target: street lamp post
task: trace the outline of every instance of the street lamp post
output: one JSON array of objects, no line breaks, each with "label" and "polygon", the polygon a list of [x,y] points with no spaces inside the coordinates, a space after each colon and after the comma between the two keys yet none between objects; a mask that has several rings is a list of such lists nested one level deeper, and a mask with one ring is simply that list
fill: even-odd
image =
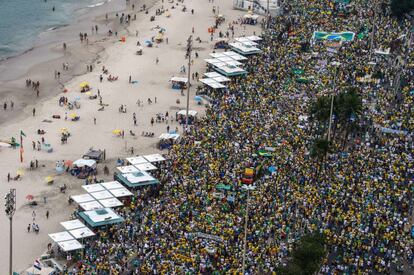
[{"label": "street lamp post", "polygon": [[9,275],[13,275],[12,266],[12,221],[16,208],[16,189],[13,188],[6,194],[5,199],[5,212],[8,217],[10,221],[10,227],[9,254]]},{"label": "street lamp post", "polygon": [[242,269],[242,275],[246,274],[245,273],[246,261],[246,257],[247,237],[248,224],[249,212],[249,208],[250,192],[251,190],[255,190],[257,188],[253,185],[247,186],[248,185],[244,185],[241,187],[247,191],[246,206],[245,220],[244,229],[244,239],[243,250]]},{"label": "street lamp post", "polygon": [[333,81],[333,85],[331,97],[330,111],[329,122],[328,132],[327,141],[330,142],[331,136],[332,119],[333,113],[333,109],[335,93],[336,85],[337,69],[340,64],[339,62],[332,62],[331,64],[335,66],[335,72]]},{"label": "street lamp post", "polygon": [[189,113],[189,104],[190,86],[191,86],[190,82],[191,72],[190,74],[191,64],[192,45],[192,35],[190,35],[187,41],[187,46],[188,64],[188,80],[187,85],[188,85],[187,89],[187,93],[186,112],[186,118],[185,131],[188,131]]}]

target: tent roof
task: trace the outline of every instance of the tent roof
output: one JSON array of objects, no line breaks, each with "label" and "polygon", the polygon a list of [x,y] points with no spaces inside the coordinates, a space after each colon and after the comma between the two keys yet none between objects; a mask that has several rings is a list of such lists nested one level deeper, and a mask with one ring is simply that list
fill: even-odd
[{"label": "tent roof", "polygon": [[165,161],[166,159],[160,154],[156,153],[156,154],[147,155],[143,156],[144,158],[150,162],[156,162]]},{"label": "tent roof", "polygon": [[80,239],[88,237],[95,236],[95,233],[91,230],[85,226],[85,227],[80,228],[68,231],[75,239]]},{"label": "tent roof", "polygon": [[79,205],[83,210],[87,211],[96,209],[100,209],[104,207],[97,201],[95,200],[92,201],[87,202],[83,203],[80,203]]},{"label": "tent roof", "polygon": [[172,139],[176,140],[181,136],[178,134],[172,134],[168,133],[164,133],[160,135],[159,138],[160,139]]},{"label": "tent roof", "polygon": [[125,185],[131,188],[132,188],[149,185],[157,184],[160,182],[159,181],[144,171],[140,171],[142,172],[135,173],[123,174],[119,174],[119,173],[115,175],[116,178]]},{"label": "tent roof", "polygon": [[78,167],[82,167],[86,166],[91,167],[95,167],[96,165],[96,161],[92,159],[80,159],[76,160],[76,161],[72,163],[72,165],[76,165]]},{"label": "tent roof", "polygon": [[92,201],[95,199],[90,195],[88,194],[82,194],[80,195],[74,195],[70,197],[75,201],[75,202],[79,204],[82,203]]},{"label": "tent roof", "polygon": [[130,157],[125,159],[132,165],[139,164],[139,163],[143,163],[147,162],[147,159],[142,156],[138,156],[134,157]]},{"label": "tent roof", "polygon": [[106,189],[100,184],[92,184],[88,185],[82,185],[82,188],[89,193],[94,192],[103,191]]},{"label": "tent roof", "polygon": [[116,168],[122,173],[130,173],[137,172],[140,170],[138,169],[133,165],[128,165],[130,166],[121,166]]},{"label": "tent roof", "polygon": [[71,220],[59,223],[67,230],[71,230],[83,227],[86,226],[78,219],[74,219],[76,220]]},{"label": "tent roof", "polygon": [[147,163],[137,164],[136,167],[139,171],[146,171],[157,170],[158,168],[151,163],[149,162]]},{"label": "tent roof", "polygon": [[76,250],[78,250],[83,248],[83,245],[78,241],[74,239],[68,241],[58,242],[58,244],[61,248],[62,250],[66,252]]},{"label": "tent roof", "polygon": [[[189,116],[195,116],[197,115],[197,111],[193,110],[189,110],[188,112]],[[181,110],[176,114],[181,115],[186,115],[186,110]]]},{"label": "tent roof", "polygon": [[55,242],[59,242],[63,241],[72,240],[74,239],[72,235],[67,232],[69,231],[64,231],[60,232],[48,234],[51,239]]},{"label": "tent roof", "polygon": [[182,77],[173,77],[169,80],[172,82],[179,82],[186,83],[188,82],[188,78]]},{"label": "tent roof", "polygon": [[90,193],[90,195],[91,195],[97,200],[112,198],[113,197],[111,193],[107,190],[103,190],[105,191],[101,191]]},{"label": "tent roof", "polygon": [[120,183],[117,181],[112,181],[110,182],[109,182],[99,183],[108,190],[115,189],[124,188],[124,186]]},{"label": "tent roof", "polygon": [[105,207],[109,208],[123,206],[123,203],[116,198],[115,197],[111,197],[113,198],[99,200],[100,203]]},{"label": "tent roof", "polygon": [[123,188],[113,189],[109,190],[112,195],[117,198],[122,197],[133,196],[133,193],[129,191],[129,190],[124,187]]},{"label": "tent roof", "polygon": [[79,215],[89,226],[94,227],[102,226],[107,225],[123,222],[125,220],[110,208],[103,208],[105,209],[100,209],[96,210],[80,212]]}]

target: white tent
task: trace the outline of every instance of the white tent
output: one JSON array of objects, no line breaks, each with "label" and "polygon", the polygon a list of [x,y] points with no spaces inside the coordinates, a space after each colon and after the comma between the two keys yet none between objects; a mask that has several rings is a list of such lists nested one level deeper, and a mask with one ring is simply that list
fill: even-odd
[{"label": "white tent", "polygon": [[74,239],[68,241],[58,242],[58,244],[62,250],[66,252],[76,250],[82,249],[83,247],[83,245],[78,241]]},{"label": "white tent", "polygon": [[75,239],[80,239],[88,237],[95,236],[95,233],[91,230],[85,226],[85,227],[80,228],[68,231]]},{"label": "white tent", "polygon": [[124,188],[124,186],[120,183],[117,181],[113,181],[109,182],[105,182],[100,184],[108,190],[115,189]]},{"label": "white tent", "polygon": [[66,231],[61,231],[63,232],[60,232],[48,234],[51,239],[55,242],[58,242],[72,240],[74,239],[73,236]]},{"label": "white tent", "polygon": [[246,37],[248,39],[252,41],[260,41],[263,39],[261,37],[254,35]]},{"label": "white tent", "polygon": [[147,155],[143,156],[144,158],[150,162],[159,162],[167,160],[160,154],[156,153],[156,154]]},{"label": "white tent", "polygon": [[87,167],[95,168],[96,166],[96,161],[92,159],[79,159],[72,163],[74,164],[71,165],[77,165],[75,166],[80,167],[89,166]]},{"label": "white tent", "polygon": [[111,208],[116,207],[123,206],[123,203],[116,198],[113,197],[113,198],[106,199],[100,200],[99,201],[103,206],[107,208]]},{"label": "white tent", "polygon": [[131,165],[127,166],[121,166],[116,168],[122,173],[132,173],[140,171],[135,167],[136,166]]},{"label": "white tent", "polygon": [[247,60],[248,58],[233,51],[226,51],[228,52],[223,52],[224,55],[229,56],[235,60],[238,61]]},{"label": "white tent", "polygon": [[78,219],[74,219],[76,220],[71,220],[59,223],[67,230],[71,230],[83,227],[85,227],[85,225]]},{"label": "white tent", "polygon": [[82,188],[89,193],[94,192],[103,191],[106,189],[100,184],[92,184],[88,185],[82,185]]},{"label": "white tent", "polygon": [[137,164],[136,167],[139,171],[146,171],[157,170],[158,168],[151,163],[147,162],[149,163],[145,163]]},{"label": "white tent", "polygon": [[240,38],[235,38],[236,41],[241,43],[253,46],[257,45],[259,44],[245,37],[238,37]]},{"label": "white tent", "polygon": [[129,191],[129,190],[124,187],[125,188],[112,189],[108,191],[113,195],[113,196],[117,198],[122,197],[133,196],[133,193]]},{"label": "white tent", "polygon": [[138,183],[152,181],[157,180],[145,171],[142,171],[138,174],[133,173],[127,174],[123,174],[123,175],[129,182],[134,183]]},{"label": "white tent", "polygon": [[214,89],[226,88],[226,86],[222,84],[211,78],[205,78],[203,79],[199,79],[199,81],[210,87]]},{"label": "white tent", "polygon": [[75,195],[70,197],[75,201],[75,202],[79,204],[82,203],[92,201],[95,199],[90,195],[88,194],[82,194],[80,195]]},{"label": "white tent", "polygon": [[147,158],[146,160],[143,156],[139,156],[135,157],[130,157],[125,159],[132,165],[143,163],[147,162]]},{"label": "white tent", "polygon": [[236,51],[246,55],[252,54],[256,54],[261,52],[261,50],[259,48],[249,45],[239,42],[234,42],[236,43],[230,43],[229,45]]},{"label": "white tent", "polygon": [[213,78],[222,76],[222,75],[216,72],[208,72],[203,74],[208,78]]},{"label": "white tent", "polygon": [[101,209],[104,208],[98,201],[94,200],[92,201],[81,203],[79,205],[84,211],[88,211],[97,209]]}]

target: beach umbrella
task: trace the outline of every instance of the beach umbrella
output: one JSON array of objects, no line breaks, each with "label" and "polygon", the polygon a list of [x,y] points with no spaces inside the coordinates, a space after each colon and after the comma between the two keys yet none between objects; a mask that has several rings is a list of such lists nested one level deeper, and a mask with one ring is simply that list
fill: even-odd
[{"label": "beach umbrella", "polygon": [[197,103],[198,102],[202,101],[202,98],[199,96],[195,96],[194,99]]},{"label": "beach umbrella", "polygon": [[23,176],[24,174],[24,170],[21,168],[17,170],[16,174],[20,176]]},{"label": "beach umbrella", "polygon": [[148,45],[153,43],[151,42],[153,41],[148,40],[145,40],[144,43]]},{"label": "beach umbrella", "polygon": [[90,85],[89,84],[88,82],[82,82],[80,85],[81,88],[83,88]]},{"label": "beach umbrella", "polygon": [[8,147],[6,148],[11,147],[11,144],[3,142],[0,142],[0,147]]},{"label": "beach umbrella", "polygon": [[54,180],[52,176],[47,176],[45,179],[46,183],[54,182],[52,181]]},{"label": "beach umbrella", "polygon": [[77,115],[76,113],[73,113],[69,115],[70,118],[74,118],[78,116]]},{"label": "beach umbrella", "polygon": [[30,200],[29,201],[34,199],[34,196],[29,194],[29,195],[26,196],[26,200]]},{"label": "beach umbrella", "polygon": [[90,92],[86,92],[85,95],[91,96],[93,94]]},{"label": "beach umbrella", "polygon": [[73,161],[71,160],[66,160],[64,163],[65,166],[72,166]]},{"label": "beach umbrella", "polygon": [[111,132],[116,135],[120,135],[121,134],[121,130],[120,129],[116,129]]}]

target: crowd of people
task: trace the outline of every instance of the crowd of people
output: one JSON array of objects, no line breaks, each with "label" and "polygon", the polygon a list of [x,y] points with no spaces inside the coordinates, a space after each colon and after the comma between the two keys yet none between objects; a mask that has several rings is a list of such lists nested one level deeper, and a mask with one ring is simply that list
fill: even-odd
[{"label": "crowd of people", "polygon": [[[205,118],[195,121],[186,134],[168,153],[168,160],[159,170],[160,185],[136,190],[131,205],[118,210],[126,222],[98,232],[98,239],[87,244],[84,255],[75,268],[99,274],[193,274],[197,273],[214,274],[240,272],[245,256],[245,273],[250,274],[271,274],[288,260],[289,252],[305,233],[320,232],[326,240],[326,256],[319,271],[324,274],[388,274],[394,271],[412,270],[414,241],[411,235],[413,172],[413,92],[414,85],[410,39],[411,23],[405,19],[398,21],[390,15],[389,8],[380,0],[372,1],[366,6],[365,1],[353,0],[350,6],[341,5],[334,1],[297,1],[282,2],[283,14],[270,20],[262,34],[262,54],[250,58],[245,65],[248,75],[232,81],[225,92],[210,92],[211,103],[207,109]],[[310,149],[316,137],[316,123],[310,120],[304,122],[298,117],[307,117],[310,104],[323,95],[342,92],[351,86],[358,88],[364,104],[360,120],[363,131],[349,136],[344,146],[334,139],[334,149],[326,159],[322,170],[319,159],[312,158]],[[356,33],[354,40],[342,43],[312,40],[313,31],[351,31]],[[242,187],[241,176],[247,167],[261,167],[250,190]],[[298,81],[292,73],[293,68],[302,70],[309,81]],[[374,49],[392,49],[390,54],[375,54]]]}]

